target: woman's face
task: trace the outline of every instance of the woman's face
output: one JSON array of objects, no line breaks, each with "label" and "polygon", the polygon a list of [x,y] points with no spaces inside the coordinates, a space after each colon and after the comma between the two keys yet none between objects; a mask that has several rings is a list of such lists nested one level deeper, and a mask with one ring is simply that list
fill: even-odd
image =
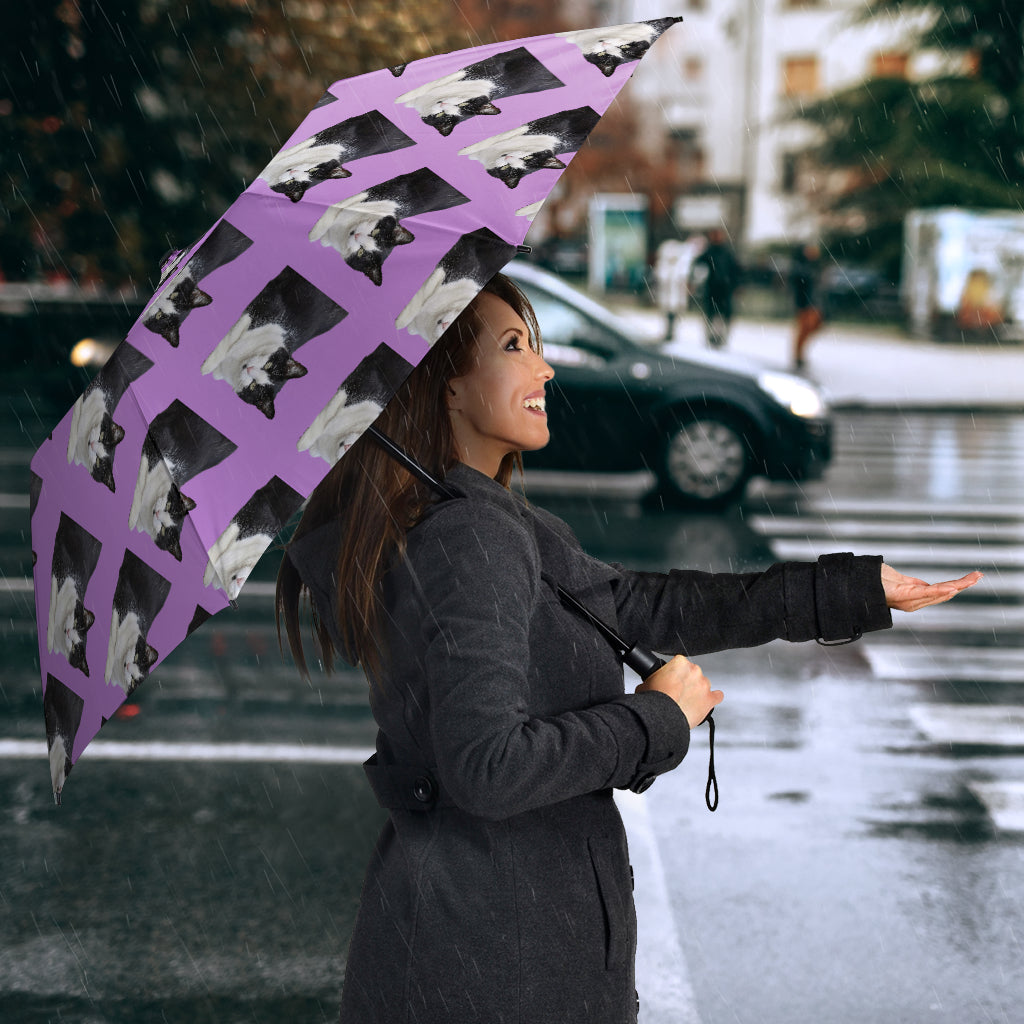
[{"label": "woman's face", "polygon": [[463,376],[450,380],[448,404],[459,460],[491,477],[497,475],[502,459],[511,452],[537,450],[548,444],[549,434],[544,403],[544,388],[555,372],[530,345],[529,330],[522,318],[503,300],[488,292],[479,296],[477,308],[482,325],[475,342],[472,369]]}]

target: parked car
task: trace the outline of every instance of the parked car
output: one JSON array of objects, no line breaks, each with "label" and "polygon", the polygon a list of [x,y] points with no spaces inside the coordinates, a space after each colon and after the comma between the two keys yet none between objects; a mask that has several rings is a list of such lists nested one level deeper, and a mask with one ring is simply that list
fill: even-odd
[{"label": "parked car", "polygon": [[665,498],[696,506],[721,506],[739,498],[754,475],[785,481],[802,481],[820,477],[831,458],[831,421],[825,397],[812,383],[798,376],[769,370],[725,352],[688,352],[685,356],[656,350],[638,341],[626,322],[555,276],[517,260],[505,270],[531,299],[541,327],[545,358],[555,370],[547,406],[551,440],[547,448],[524,456],[525,469],[615,473],[650,470]]}]

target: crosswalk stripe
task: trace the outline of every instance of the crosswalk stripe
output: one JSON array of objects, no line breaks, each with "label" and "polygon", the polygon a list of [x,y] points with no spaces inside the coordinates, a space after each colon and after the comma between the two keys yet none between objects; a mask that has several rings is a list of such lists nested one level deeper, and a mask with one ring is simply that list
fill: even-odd
[{"label": "crosswalk stripe", "polygon": [[1024,748],[1024,708],[1011,705],[972,705],[944,704],[914,704],[908,708],[913,725],[931,742],[951,745],[1002,748]]},{"label": "crosswalk stripe", "polygon": [[[890,565],[909,564],[936,566],[962,566],[963,573],[978,568],[983,571],[994,566],[1024,568],[1024,546],[1003,548],[987,545],[928,543],[917,544],[906,542],[889,543],[882,537],[868,545],[860,543],[844,545],[844,549],[851,550],[856,554],[883,554]],[[807,541],[787,538],[774,539],[769,536],[774,554],[781,560],[815,560],[820,554],[836,548],[828,546],[832,538]]]},{"label": "crosswalk stripe", "polygon": [[[865,516],[876,518],[913,517],[919,519],[922,515],[922,502],[887,498],[835,498],[830,496],[809,499],[804,506],[807,511],[820,515]],[[983,504],[976,502],[946,502],[928,506],[925,512],[930,520],[937,521],[946,518],[967,518],[987,520],[1001,519],[1024,522],[1024,515],[1019,504],[997,505],[987,501]]]},{"label": "crosswalk stripe", "polygon": [[984,806],[997,827],[1002,831],[1024,832],[1024,781],[969,782],[968,788]]},{"label": "crosswalk stripe", "polygon": [[1024,607],[972,603],[965,598],[958,598],[957,602],[932,606],[918,613],[893,612],[893,629],[932,634],[974,632],[985,634],[990,641],[995,634],[1020,634],[1024,629]]},{"label": "crosswalk stripe", "polygon": [[[129,742],[93,740],[81,754],[81,759],[95,760],[144,761],[288,763],[335,764],[360,765],[374,753],[373,748],[338,746],[290,744],[169,742]],[[47,748],[44,740],[0,739],[0,759],[47,758]]]},{"label": "crosswalk stripe", "polygon": [[775,537],[820,537],[860,539],[865,538],[896,539],[931,538],[949,542],[973,539],[985,544],[1018,543],[1024,541],[1024,519],[1014,522],[983,522],[958,519],[932,522],[918,520],[896,521],[838,518],[820,519],[801,517],[766,516],[756,515],[747,518],[747,523],[758,532]]},{"label": "crosswalk stripe", "polygon": [[876,678],[895,681],[939,681],[993,683],[1024,683],[1024,649],[988,648],[941,645],[927,648],[884,644],[866,638],[862,648],[869,662],[873,674]]}]

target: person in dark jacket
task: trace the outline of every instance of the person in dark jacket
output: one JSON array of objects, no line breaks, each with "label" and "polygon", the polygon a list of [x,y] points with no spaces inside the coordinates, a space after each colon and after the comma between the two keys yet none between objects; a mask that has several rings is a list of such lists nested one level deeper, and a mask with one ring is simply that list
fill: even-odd
[{"label": "person in dark jacket", "polygon": [[[308,592],[322,658],[329,668],[336,654],[365,668],[378,735],[367,778],[389,815],[367,871],[346,965],[341,1012],[343,1024],[632,1024],[638,1019],[634,975],[636,930],[626,838],[612,794],[616,787],[642,791],[685,756],[691,732],[723,697],[689,658],[706,652],[782,639],[845,639],[891,625],[890,607],[913,608],[948,599],[977,577],[932,586],[898,574],[878,558],[838,554],[746,574],[636,572],[589,557],[566,524],[509,490],[520,452],[546,444],[545,386],[551,378],[531,308],[513,283],[498,275],[439,340],[385,409],[377,425],[458,495],[441,501],[368,438],[358,440],[313,493],[281,564],[277,603],[294,657],[305,672],[298,601]],[[592,626],[561,604],[554,586],[561,585],[626,637],[676,656],[629,694],[618,657]]]},{"label": "person in dark jacket", "polygon": [[692,273],[695,283],[699,282],[701,308],[705,323],[707,341],[711,348],[722,348],[726,343],[733,315],[733,295],[740,282],[741,267],[723,229],[715,228],[708,232],[706,248],[694,261]]}]

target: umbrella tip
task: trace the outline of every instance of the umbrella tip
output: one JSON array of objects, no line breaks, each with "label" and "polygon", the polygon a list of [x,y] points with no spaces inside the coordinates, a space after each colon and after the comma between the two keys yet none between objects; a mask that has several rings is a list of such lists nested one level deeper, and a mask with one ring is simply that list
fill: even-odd
[{"label": "umbrella tip", "polygon": [[531,246],[521,244],[517,246],[517,254],[531,254],[533,250]]}]

